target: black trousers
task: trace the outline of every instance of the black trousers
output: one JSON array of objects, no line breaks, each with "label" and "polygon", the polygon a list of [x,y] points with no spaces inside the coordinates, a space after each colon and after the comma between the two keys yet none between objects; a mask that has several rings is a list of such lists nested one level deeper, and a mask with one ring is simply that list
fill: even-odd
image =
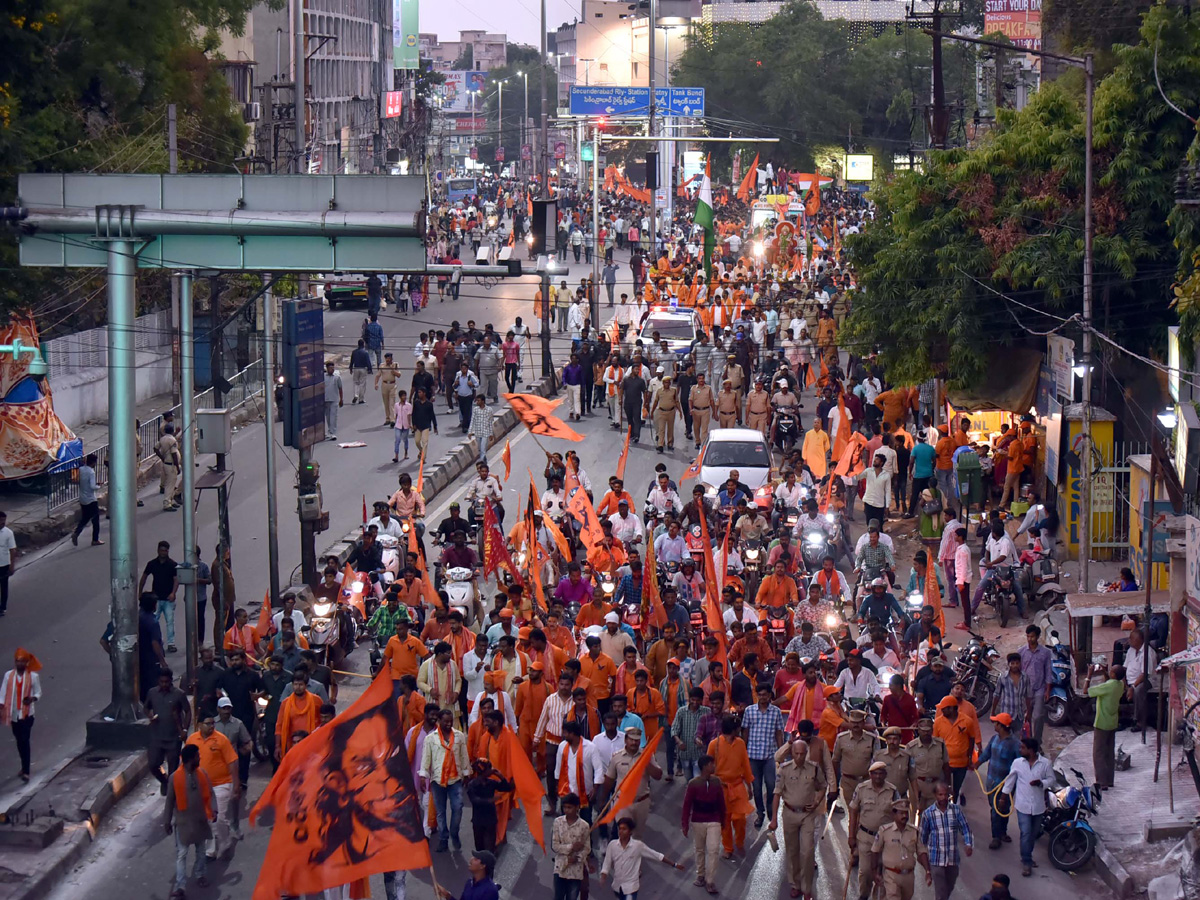
[{"label": "black trousers", "polygon": [[31,757],[31,734],[35,718],[31,716],[12,722],[11,727],[16,742],[21,765],[21,772],[26,775],[30,773]]},{"label": "black trousers", "polygon": [[81,505],[80,519],[74,532],[76,539],[91,521],[93,532],[92,540],[95,541],[99,540],[100,530],[100,525],[99,504],[97,500],[90,503]]},{"label": "black trousers", "polygon": [[[148,749],[148,758],[151,775],[164,784],[167,778],[179,764],[181,745],[180,741],[165,742],[153,740]],[[162,771],[160,767],[165,759],[166,765],[166,772]]]},{"label": "black trousers", "polygon": [[474,403],[474,395],[466,396],[457,395],[461,430],[466,433],[469,427],[472,413],[471,411]]},{"label": "black trousers", "polygon": [[476,815],[478,811],[473,810],[472,823],[475,852],[486,851],[494,854],[496,849],[497,830],[496,814],[494,808],[489,822],[488,817]]},{"label": "black trousers", "polygon": [[581,388],[581,406],[582,412],[589,413],[592,411],[592,404],[594,384],[594,378],[586,366]]},{"label": "black trousers", "polygon": [[11,565],[0,566],[0,612],[6,611],[8,603],[9,591],[9,580],[12,568]]},{"label": "black trousers", "polygon": [[924,489],[933,485],[935,479],[931,476],[923,477],[918,477],[914,476],[912,480],[911,492],[909,500],[908,511],[910,515],[916,515],[917,508],[921,501],[921,494]]},{"label": "black trousers", "polygon": [[632,408],[627,406],[624,411],[629,426],[631,430],[631,439],[634,443],[639,441],[642,428],[642,422],[641,418],[642,408],[639,404],[638,406]]},{"label": "black trousers", "polygon": [[519,370],[519,364],[505,363],[504,368],[504,379],[509,393],[514,393],[516,389],[517,378]]}]

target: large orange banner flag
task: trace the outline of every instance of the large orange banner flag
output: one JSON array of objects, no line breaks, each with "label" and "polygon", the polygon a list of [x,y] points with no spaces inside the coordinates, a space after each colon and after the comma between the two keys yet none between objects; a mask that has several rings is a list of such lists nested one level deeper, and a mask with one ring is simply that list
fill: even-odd
[{"label": "large orange banner flag", "polygon": [[641,752],[621,783],[617,788],[616,795],[611,803],[608,812],[592,828],[611,822],[619,811],[627,810],[636,800],[649,765],[667,729],[663,729],[658,731]]},{"label": "large orange banner flag", "polygon": [[549,400],[533,394],[510,394],[506,393],[502,395],[516,414],[519,420],[535,435],[557,438],[581,443],[585,438],[553,414],[555,410],[563,400]]},{"label": "large orange banner flag", "polygon": [[667,621],[667,614],[662,602],[658,582],[657,563],[655,555],[654,541],[651,536],[646,545],[646,560],[643,569],[642,601],[643,615],[647,623],[656,628],[661,628]]},{"label": "large orange banner flag", "polygon": [[274,808],[275,819],[268,848],[252,895],[254,900],[278,900],[279,896],[316,894],[381,872],[422,868],[432,863],[423,831],[418,797],[405,747],[399,708],[392,696],[392,680],[386,671],[380,673],[359,699],[327,725],[323,725],[290,750],[250,816],[251,825],[266,808]]},{"label": "large orange banner flag", "polygon": [[527,824],[534,840],[545,852],[544,827],[542,811],[542,799],[545,793],[544,784],[537,774],[530,759],[523,751],[516,734],[506,725],[501,732],[500,745],[502,756],[510,764],[508,773],[516,788],[515,793],[525,815]]},{"label": "large orange banner flag", "polygon": [[628,458],[631,434],[631,426],[630,426],[625,437],[623,447],[618,460],[615,473],[617,478],[623,480]]},{"label": "large orange banner flag", "polygon": [[718,642],[719,648],[717,657],[723,663],[727,660],[725,629],[720,606],[720,596],[712,547],[706,516],[701,515],[700,520],[702,541],[705,557],[705,576],[706,594],[704,607],[706,616],[706,625]]},{"label": "large orange banner flag", "polygon": [[756,154],[754,161],[749,168],[738,189],[736,195],[739,200],[748,201],[752,193],[756,192],[757,184],[757,170],[760,156]]}]

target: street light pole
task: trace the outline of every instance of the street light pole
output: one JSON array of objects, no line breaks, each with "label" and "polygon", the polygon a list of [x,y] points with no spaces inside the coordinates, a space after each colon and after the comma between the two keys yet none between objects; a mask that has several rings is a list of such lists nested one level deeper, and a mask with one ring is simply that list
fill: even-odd
[{"label": "street light pole", "polygon": [[503,147],[503,85],[507,79],[502,79],[497,82],[498,96],[498,136],[496,144],[497,147]]},{"label": "street light pole", "polygon": [[[548,113],[546,84],[547,54],[547,11],[546,0],[541,0],[540,9],[540,29],[541,33],[539,62],[540,78],[540,113],[539,146],[537,154],[537,168],[540,184],[540,197],[549,200],[547,147],[548,139]],[[547,247],[551,243],[547,237]]]},{"label": "street light pole", "polygon": [[[648,135],[654,137],[656,133],[656,39],[657,5],[656,0],[649,0],[648,34],[649,38],[649,106]],[[657,258],[656,252],[657,240],[657,220],[656,197],[657,187],[649,189],[650,214],[649,219],[649,266],[653,267]],[[654,185],[658,185],[659,163],[659,146],[654,144],[654,154],[655,172]],[[650,183],[650,166],[647,164],[647,187]]]},{"label": "street light pole", "polygon": [[[528,105],[528,73],[521,71],[517,73],[522,77],[524,85],[524,112],[521,124],[520,134],[522,150],[527,143],[527,129],[529,112]],[[522,166],[523,169],[524,167],[528,173],[528,167]]]}]

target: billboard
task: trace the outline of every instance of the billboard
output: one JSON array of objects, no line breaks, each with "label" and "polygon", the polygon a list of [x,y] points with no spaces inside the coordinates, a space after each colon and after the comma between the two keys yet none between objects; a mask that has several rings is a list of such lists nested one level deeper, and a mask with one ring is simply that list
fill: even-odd
[{"label": "billboard", "polygon": [[403,70],[419,70],[419,0],[392,0],[393,10],[393,68]]},{"label": "billboard", "polygon": [[873,180],[873,156],[869,154],[847,154],[845,158],[845,169],[844,176],[846,181],[869,182]]},{"label": "billboard", "polygon": [[1041,18],[1042,0],[985,0],[984,34],[1001,33],[1015,45],[1025,49],[1040,50],[1042,46],[1042,27]]},{"label": "billboard", "polygon": [[403,106],[403,91],[389,91],[384,93],[383,98],[383,118],[393,118],[401,115]]},{"label": "billboard", "polygon": [[[444,101],[443,110],[450,114],[470,114],[472,110],[472,99],[471,92],[482,92],[485,86],[487,73],[483,71],[450,71],[445,73],[445,81],[442,87]],[[476,115],[484,110],[483,96],[476,96],[474,100]]]}]

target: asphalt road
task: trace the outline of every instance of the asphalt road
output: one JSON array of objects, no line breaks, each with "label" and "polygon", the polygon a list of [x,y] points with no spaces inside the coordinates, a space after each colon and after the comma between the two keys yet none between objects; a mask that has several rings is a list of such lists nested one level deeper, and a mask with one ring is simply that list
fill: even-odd
[{"label": "asphalt road", "polygon": [[[168,898],[175,850],[160,828],[161,802],[155,783],[149,782],[124,801],[106,821],[87,856],[51,896],[51,900],[71,900],[84,894],[96,900],[125,900],[132,896],[156,900]],[[1105,897],[1111,893],[1093,872],[1070,876],[1053,869],[1045,857],[1044,840],[1034,854],[1040,865],[1031,879],[1020,879],[1015,823],[1010,827],[1015,840],[996,851],[987,851],[988,826],[985,806],[977,786],[971,783],[966,811],[980,849],[966,861],[954,897],[969,900],[987,893],[993,873],[1004,871],[1014,877],[1013,893],[1024,900],[1059,900],[1066,895]],[[694,892],[691,844],[680,834],[679,813],[684,787],[679,783],[653,785],[653,809],[644,840],[690,868],[682,874],[658,865],[645,866],[641,897],[662,898],[681,891]],[[722,896],[768,900],[787,895],[783,853],[773,853],[761,832],[749,835],[747,858],[721,862],[716,880]],[[507,897],[522,898],[545,896],[552,890],[552,863],[542,856],[518,815],[499,859],[497,877]],[[269,831],[250,828],[231,861],[213,863],[208,874],[213,884],[205,890],[189,885],[188,896],[194,900],[249,897],[265,854]],[[587,440],[574,445],[596,488],[604,484],[620,451],[616,434],[599,415],[576,426]],[[848,860],[845,815],[837,814],[820,847],[817,897],[841,897]],[[625,481],[635,495],[650,482],[654,464],[664,459],[677,478],[691,461],[683,451],[660,456],[644,445],[631,451]],[[536,443],[525,432],[512,438],[513,471],[509,484],[523,495],[530,467],[539,478],[545,458]],[[457,893],[467,876],[465,854],[434,854],[438,881]],[[428,870],[410,873],[409,897],[433,897]],[[248,796],[258,798],[269,776],[269,766],[255,764]],[[430,519],[439,521],[447,504],[466,489],[465,484],[430,504]],[[348,702],[366,682],[346,678],[341,695]],[[349,664],[360,672],[366,667],[365,646],[350,656]],[[471,849],[469,811],[465,811],[462,831],[465,847]],[[383,897],[382,878],[372,878],[372,896]],[[239,522],[238,535],[254,535],[253,527]],[[932,890],[920,884],[917,898],[932,898]],[[596,896],[607,897],[607,890],[592,882]],[[239,551],[239,559],[253,550]],[[498,460],[499,446],[491,456]]]},{"label": "asphalt road", "polygon": [[[88,547],[86,538],[77,549],[66,538],[19,559],[10,583],[9,614],[0,621],[0,660],[7,661],[18,646],[26,647],[41,659],[43,694],[33,735],[33,778],[82,749],[86,719],[102,710],[111,698],[111,668],[97,641],[109,623],[109,547]],[[361,522],[362,501],[388,497],[396,489],[399,473],[408,472],[416,479],[418,464],[415,448],[406,463],[392,464],[393,431],[385,426],[378,392],[370,391],[365,405],[349,405],[353,387],[348,372],[343,372],[346,406],[340,411],[339,442],[366,441],[366,448],[344,449],[329,441],[315,448],[326,506],[331,515],[330,531],[317,537],[317,552]],[[234,472],[230,500],[233,569],[239,603],[257,609],[268,583],[265,428],[259,421],[237,432],[227,464]],[[394,351],[403,370],[402,384],[407,388],[413,369],[412,349],[421,331],[448,327],[453,319],[493,324],[502,334],[519,315],[531,326],[536,277],[524,277],[487,289],[471,279],[464,280],[460,300],[439,302],[435,290],[432,305],[408,317],[384,312],[385,348]],[[296,451],[282,447],[282,428],[276,423],[273,432],[277,447],[278,523],[281,583],[287,584],[300,559],[299,525],[294,511]],[[175,559],[182,557],[181,514],[162,511],[158,492],[153,486],[140,493],[146,505],[136,510],[139,567],[153,557],[158,540],[170,541]],[[347,354],[356,344],[366,312],[363,306],[325,314],[326,339],[329,350]],[[217,541],[216,498],[207,491],[197,509],[198,540],[205,562],[212,562]],[[438,407],[440,435],[433,438],[426,461],[435,462],[461,438],[455,414],[441,418],[446,406]],[[0,775],[0,798],[11,795],[19,786],[15,754],[6,738],[0,742]],[[538,377],[542,368],[527,355],[523,372],[526,384]],[[182,607],[176,621],[176,645],[185,647]],[[569,340],[556,336],[552,342],[556,356],[568,352]],[[181,651],[168,657],[180,675],[185,667]],[[576,284],[586,269],[573,266],[568,277]],[[108,522],[102,523],[102,538],[108,540]],[[201,466],[212,463],[211,457],[200,457]]]}]

